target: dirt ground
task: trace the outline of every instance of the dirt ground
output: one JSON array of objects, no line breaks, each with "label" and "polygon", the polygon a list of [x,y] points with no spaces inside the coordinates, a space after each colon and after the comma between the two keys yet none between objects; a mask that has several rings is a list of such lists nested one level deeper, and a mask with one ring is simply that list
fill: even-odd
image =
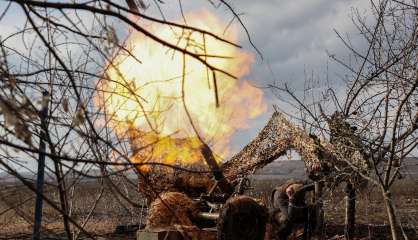
[{"label": "dirt ground", "polygon": [[[72,191],[70,202],[72,217],[82,224],[86,221],[85,229],[100,239],[135,239],[136,224],[144,224],[146,209],[139,207],[133,207],[124,200],[118,197],[106,187],[101,194],[101,182],[90,182],[79,184]],[[34,195],[21,186],[17,185],[0,186],[0,239],[31,239],[31,234],[34,209]],[[369,186],[358,195],[356,220],[357,218],[356,233],[357,239],[391,239],[386,214],[379,191]],[[405,180],[397,183],[392,190],[395,197],[396,210],[406,233],[410,239],[418,239],[418,183],[413,180]],[[344,212],[344,192],[340,189],[331,194],[326,192],[324,202],[325,219],[326,224],[321,235],[328,239],[338,239],[343,234]],[[66,239],[61,220],[61,216],[49,206],[45,204],[43,216],[44,239]],[[281,181],[277,180],[260,180],[252,182],[252,188],[247,194],[263,199],[268,207],[270,191],[273,187],[279,185]],[[125,189],[133,202],[140,205],[144,202],[139,195]],[[58,194],[47,187],[46,191],[53,200],[58,203]],[[116,234],[115,231],[120,225],[133,227],[122,230],[123,234]],[[80,234],[78,239],[87,239],[84,235]],[[94,208],[87,221],[86,220],[92,208]],[[97,205],[93,205],[98,198],[100,199]]]}]

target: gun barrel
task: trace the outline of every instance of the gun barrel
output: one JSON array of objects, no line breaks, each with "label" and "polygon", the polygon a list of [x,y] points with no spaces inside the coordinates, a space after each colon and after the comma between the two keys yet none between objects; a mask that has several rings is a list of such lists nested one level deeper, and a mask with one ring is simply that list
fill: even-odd
[{"label": "gun barrel", "polygon": [[223,172],[218,164],[215,159],[212,151],[208,145],[204,143],[201,148],[201,152],[206,162],[210,168],[217,182],[219,187],[224,193],[231,194],[233,193],[233,188],[232,186],[224,176]]}]

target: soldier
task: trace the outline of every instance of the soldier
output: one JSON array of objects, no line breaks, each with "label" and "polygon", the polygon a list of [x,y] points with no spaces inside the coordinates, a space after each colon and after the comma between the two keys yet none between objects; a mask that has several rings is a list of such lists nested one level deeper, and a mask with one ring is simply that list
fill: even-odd
[{"label": "soldier", "polygon": [[[271,200],[273,207],[272,220],[272,224],[276,226],[276,234],[278,238],[282,240],[287,238],[292,232],[294,224],[304,224],[304,239],[308,239],[310,234],[310,230],[314,227],[309,225],[312,224],[314,219],[313,212],[313,208],[306,205],[305,198],[306,193],[315,189],[314,183],[309,183],[306,181],[298,181],[291,179],[282,185],[274,189],[271,196]],[[317,168],[315,165],[315,171]]]}]

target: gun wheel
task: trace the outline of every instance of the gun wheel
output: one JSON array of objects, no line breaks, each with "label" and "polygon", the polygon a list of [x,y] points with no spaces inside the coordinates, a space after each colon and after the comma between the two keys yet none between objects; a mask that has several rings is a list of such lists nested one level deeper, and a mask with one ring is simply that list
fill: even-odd
[{"label": "gun wheel", "polygon": [[218,240],[239,240],[243,239],[252,240],[263,240],[265,233],[268,214],[266,208],[258,203],[252,198],[245,196],[238,196],[228,200],[221,210],[217,225],[218,235]]}]

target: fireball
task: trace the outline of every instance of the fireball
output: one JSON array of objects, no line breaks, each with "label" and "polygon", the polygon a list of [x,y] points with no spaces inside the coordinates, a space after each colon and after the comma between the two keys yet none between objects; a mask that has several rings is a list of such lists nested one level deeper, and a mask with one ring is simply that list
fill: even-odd
[{"label": "fireball", "polygon": [[[266,111],[266,105],[263,99],[263,92],[244,79],[249,72],[254,59],[253,55],[241,49],[199,32],[172,27],[159,25],[149,27],[150,31],[163,40],[195,54],[205,60],[211,65],[232,74],[236,79],[219,72],[213,72],[200,61],[181,52],[170,49],[139,33],[133,33],[127,41],[126,48],[130,49],[130,54],[122,53],[115,56],[105,69],[105,78],[98,85],[99,94],[96,101],[111,119],[110,123],[117,135],[124,136],[129,135],[133,152],[131,159],[134,162],[159,162],[186,165],[202,163],[202,157],[199,150],[201,143],[198,136],[211,146],[219,162],[230,153],[230,139],[235,132],[249,127],[249,120],[256,117]],[[237,40],[237,30],[231,27],[224,33],[227,24],[221,21],[214,15],[208,12],[197,12],[186,15],[188,22],[194,27],[212,32],[232,42]],[[219,105],[217,105],[215,94],[215,81],[218,94]]]}]

